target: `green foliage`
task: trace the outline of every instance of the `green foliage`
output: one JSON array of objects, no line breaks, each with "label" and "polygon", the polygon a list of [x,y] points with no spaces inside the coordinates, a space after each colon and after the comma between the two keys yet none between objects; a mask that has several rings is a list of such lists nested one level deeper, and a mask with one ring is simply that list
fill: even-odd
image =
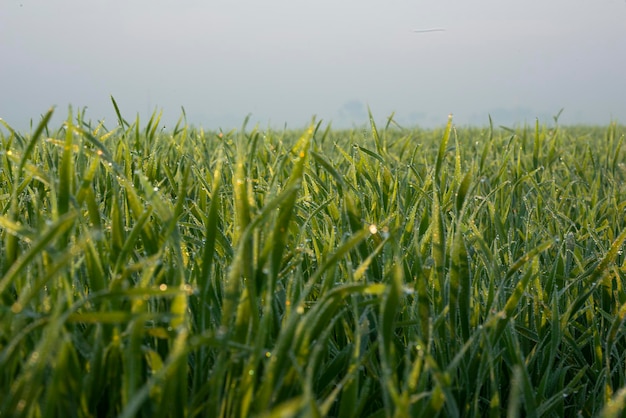
[{"label": "green foliage", "polygon": [[390,119],[382,130],[371,115],[367,132],[323,129],[318,122],[301,131],[264,131],[246,128],[226,133],[207,132],[185,125],[183,116],[172,132],[158,131],[160,115],[153,114],[146,126],[125,120],[113,99],[119,126],[111,130],[72,114],[58,131],[49,130],[50,110],[31,135],[19,134],[4,122],[0,136],[0,416],[152,417],[413,416],[622,416],[626,403],[626,295],[625,291],[626,175],[623,128],[539,126],[515,128],[455,128],[450,117],[443,131],[405,130]]}]

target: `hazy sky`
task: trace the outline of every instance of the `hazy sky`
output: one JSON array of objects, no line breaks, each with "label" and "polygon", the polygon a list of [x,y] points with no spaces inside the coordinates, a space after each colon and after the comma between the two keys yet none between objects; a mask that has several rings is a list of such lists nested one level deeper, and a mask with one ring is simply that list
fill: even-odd
[{"label": "hazy sky", "polygon": [[[400,124],[431,126],[445,123],[448,113],[453,113],[457,124],[486,124],[490,113],[496,124],[533,123],[536,116],[548,122],[563,107],[562,123],[626,123],[626,0],[376,0],[313,1],[283,0],[205,0],[0,0],[0,116],[17,129],[24,129],[31,118],[37,120],[50,106],[56,105],[57,121],[66,117],[69,103],[76,108],[87,107],[87,116],[95,121],[103,118],[108,127],[116,126],[110,95],[115,97],[125,118],[133,120],[137,113],[143,120],[156,109],[163,110],[165,125],[177,120],[184,105],[189,122],[209,128],[239,127],[247,113],[260,125],[303,127],[314,115],[338,127],[362,123],[368,104],[377,119],[383,120],[394,111]],[[417,33],[413,30],[442,28],[446,31]]]}]

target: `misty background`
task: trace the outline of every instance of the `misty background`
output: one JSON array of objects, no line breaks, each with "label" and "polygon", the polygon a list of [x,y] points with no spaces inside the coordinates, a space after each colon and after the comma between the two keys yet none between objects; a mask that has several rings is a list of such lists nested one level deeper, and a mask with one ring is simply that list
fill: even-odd
[{"label": "misty background", "polygon": [[[487,125],[489,114],[500,125],[547,122],[562,109],[561,124],[606,124],[612,121],[626,123],[626,0],[515,0],[379,1],[369,0],[319,1],[271,0],[264,1],[136,0],[0,0],[0,116],[16,129],[27,129],[32,118],[35,124],[50,106],[56,106],[53,128],[66,118],[69,104],[76,110],[86,108],[86,118],[96,121],[103,119],[109,129],[117,124],[110,96],[115,98],[125,119],[133,120],[138,113],[144,124],[154,111],[163,111],[162,123],[167,127],[175,124],[184,106],[189,123],[209,129],[240,127],[246,115],[251,114],[251,123],[264,126],[301,128],[314,116],[336,127],[352,127],[364,124],[369,106],[377,120],[384,120],[393,112],[400,125],[430,127],[444,124],[451,112],[457,125]],[[437,28],[445,31],[413,32]]]}]

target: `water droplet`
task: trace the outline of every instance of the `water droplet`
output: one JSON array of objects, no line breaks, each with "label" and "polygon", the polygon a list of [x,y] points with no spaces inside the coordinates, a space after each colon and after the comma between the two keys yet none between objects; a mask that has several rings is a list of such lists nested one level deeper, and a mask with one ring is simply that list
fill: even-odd
[{"label": "water droplet", "polygon": [[26,406],[26,400],[24,399],[20,399],[16,406],[17,413],[18,412],[23,412]]},{"label": "water droplet", "polygon": [[216,334],[216,336],[218,339],[223,338],[226,336],[227,332],[227,328],[224,326],[220,326],[217,331]]},{"label": "water droplet", "polygon": [[424,267],[427,268],[431,268],[434,264],[434,259],[432,257],[428,257],[425,261],[424,263]]}]

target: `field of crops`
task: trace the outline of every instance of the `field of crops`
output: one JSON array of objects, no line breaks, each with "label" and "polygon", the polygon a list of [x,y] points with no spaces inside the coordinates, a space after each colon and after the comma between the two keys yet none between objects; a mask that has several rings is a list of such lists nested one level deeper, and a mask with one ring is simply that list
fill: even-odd
[{"label": "field of crops", "polygon": [[445,128],[434,130],[404,129],[393,122],[364,129],[338,130],[313,122],[309,129],[280,131],[246,127],[230,132],[205,132],[182,121],[171,131],[162,131],[156,114],[147,122],[119,120],[116,128],[84,121],[81,112],[71,114],[61,127],[49,127],[50,111],[32,132],[18,133],[0,120],[0,417],[257,417],[622,416],[626,405],[626,256],[626,156],[623,126],[592,127],[546,126],[455,128],[451,118]]}]

